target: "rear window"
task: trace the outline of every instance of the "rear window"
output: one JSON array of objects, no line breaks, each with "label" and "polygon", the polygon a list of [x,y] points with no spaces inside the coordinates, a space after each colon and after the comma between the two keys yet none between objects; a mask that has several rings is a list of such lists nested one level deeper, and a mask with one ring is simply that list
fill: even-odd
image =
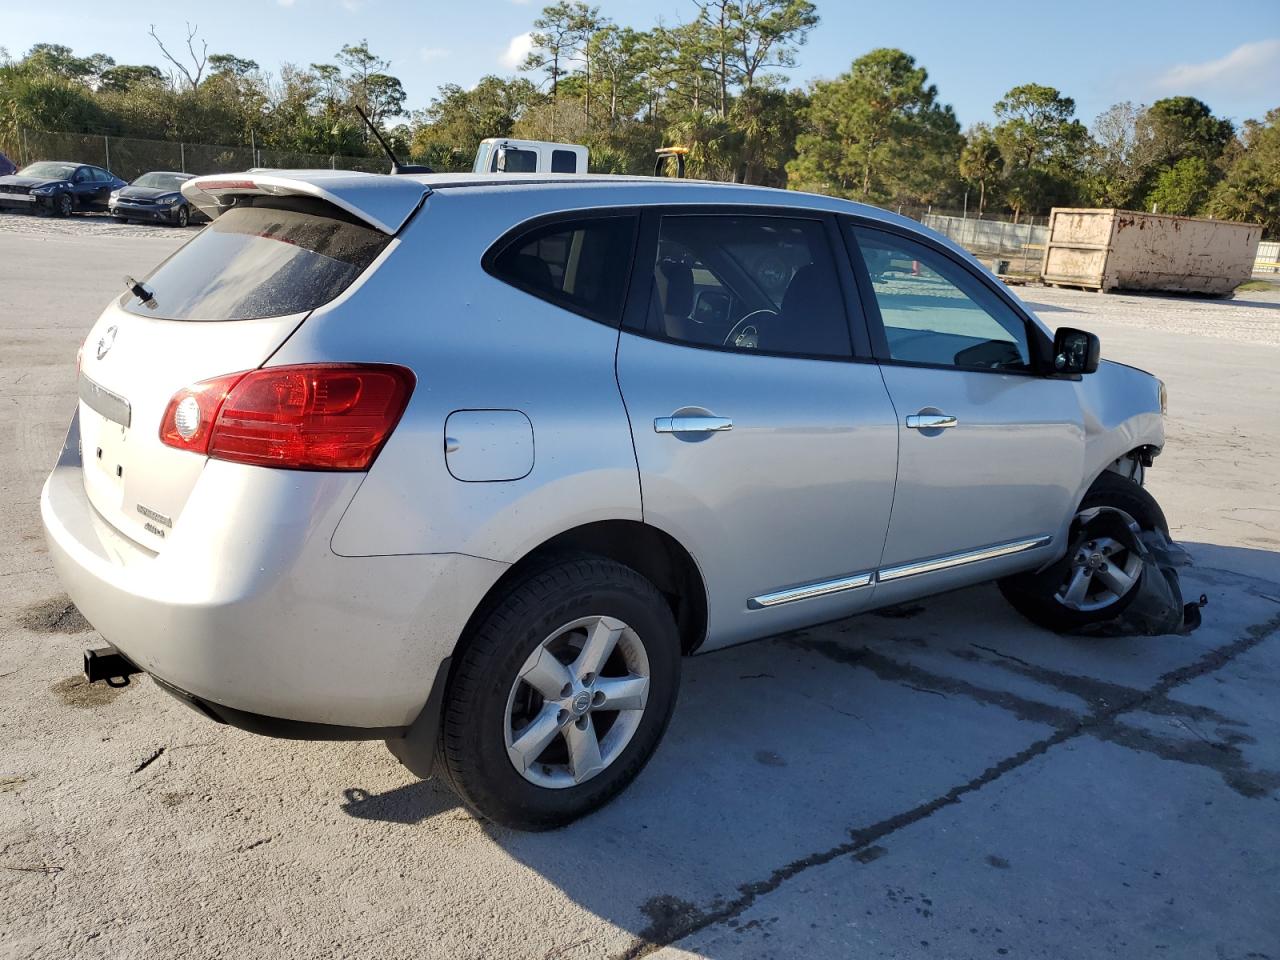
[{"label": "rear window", "polygon": [[335,298],[355,281],[388,244],[390,237],[317,200],[269,198],[270,206],[258,201],[226,211],[154,271],[144,282],[153,295],[157,306],[151,310],[127,293],[122,302],[125,309],[138,315],[178,320],[246,320],[307,312]]}]

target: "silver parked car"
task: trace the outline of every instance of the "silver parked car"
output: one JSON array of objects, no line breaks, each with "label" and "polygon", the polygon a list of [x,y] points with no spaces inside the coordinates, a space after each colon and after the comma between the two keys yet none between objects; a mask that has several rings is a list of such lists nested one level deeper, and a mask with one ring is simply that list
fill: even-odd
[{"label": "silver parked car", "polygon": [[633,779],[657,747],[675,704],[682,657],[996,578],[1013,604],[1036,623],[1060,630],[1115,616],[1132,597],[1143,568],[1118,524],[1165,528],[1160,509],[1140,484],[1163,439],[1163,385],[1144,371],[1098,360],[1098,339],[1077,329],[1052,332],[970,256],[912,221],[847,201],[753,187],[622,177],[381,176],[327,171],[269,172],[195,178],[182,195],[216,216],[211,225],[107,307],[81,349],[78,411],[41,501],[54,566],[75,603],[112,646],[85,655],[90,679],[142,672],[214,720],[285,738],[382,739],[415,774],[443,771],[469,808],[502,823],[532,829],[559,826],[605,803]]}]

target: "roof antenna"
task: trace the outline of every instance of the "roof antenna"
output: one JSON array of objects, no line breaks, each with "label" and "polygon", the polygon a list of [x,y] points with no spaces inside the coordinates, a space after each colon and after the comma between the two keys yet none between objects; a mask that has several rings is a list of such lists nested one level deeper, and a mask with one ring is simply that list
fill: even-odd
[{"label": "roof antenna", "polygon": [[433,169],[427,165],[409,164],[401,164],[387,142],[369,118],[358,105],[352,104],[354,109],[372,133],[391,162],[390,175],[435,173]]}]

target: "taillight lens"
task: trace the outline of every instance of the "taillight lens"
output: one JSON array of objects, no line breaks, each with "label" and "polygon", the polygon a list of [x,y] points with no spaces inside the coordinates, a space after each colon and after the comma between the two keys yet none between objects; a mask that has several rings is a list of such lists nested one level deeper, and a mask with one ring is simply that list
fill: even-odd
[{"label": "taillight lens", "polygon": [[207,380],[179,391],[170,401],[161,425],[160,438],[167,445],[234,462],[305,470],[365,470],[369,467],[402,416],[414,386],[414,375],[404,367],[388,365],[320,364],[268,368]]}]

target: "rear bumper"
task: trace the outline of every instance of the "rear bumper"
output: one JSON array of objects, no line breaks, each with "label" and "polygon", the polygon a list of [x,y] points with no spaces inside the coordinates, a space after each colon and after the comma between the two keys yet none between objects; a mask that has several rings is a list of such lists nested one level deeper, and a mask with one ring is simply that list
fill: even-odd
[{"label": "rear bumper", "polygon": [[198,713],[218,723],[232,726],[260,735],[284,739],[324,741],[371,740],[398,740],[404,737],[408,728],[404,726],[386,727],[357,727],[293,720],[247,712],[210,701],[184,691],[157,677],[152,677],[154,681],[165,691]]},{"label": "rear bumper", "polygon": [[451,654],[469,615],[507,565],[455,554],[345,558],[331,552],[330,535],[361,481],[360,475],[271,470],[209,461],[159,555],[123,536],[97,513],[84,492],[77,417],[41,498],[42,517],[53,566],[73,602],[103,637],[131,661],[217,719],[258,730],[262,724],[244,718],[252,715],[278,722],[364,729],[361,737],[379,739],[414,722],[426,702],[440,663]]}]

